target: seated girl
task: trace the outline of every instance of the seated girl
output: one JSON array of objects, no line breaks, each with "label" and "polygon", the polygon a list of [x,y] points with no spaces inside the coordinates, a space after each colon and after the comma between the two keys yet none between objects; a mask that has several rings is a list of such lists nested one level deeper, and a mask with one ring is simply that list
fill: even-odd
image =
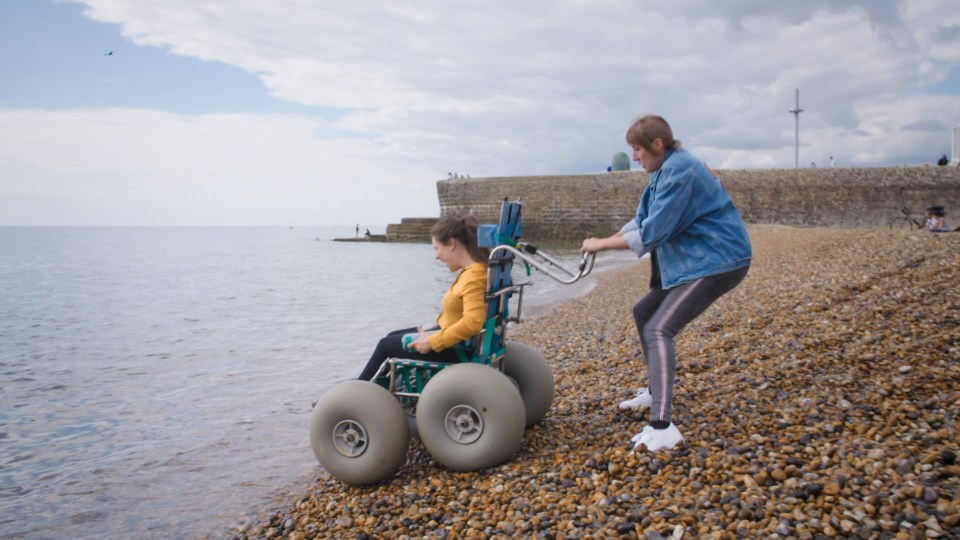
[{"label": "seated girl", "polygon": [[945,216],[945,211],[943,206],[932,206],[927,208],[925,216],[926,220],[926,229],[931,232],[945,232],[949,231]]},{"label": "seated girl", "polygon": [[[408,328],[391,332],[380,340],[359,378],[363,380],[371,380],[387,358],[399,358],[448,363],[459,362],[454,346],[478,334],[482,329],[486,316],[485,295],[489,250],[477,246],[477,220],[471,216],[464,218],[447,216],[440,218],[431,230],[431,238],[437,259],[447,264],[451,272],[460,272],[443,298],[442,311],[437,319],[439,331],[429,332],[422,327]],[[402,336],[415,333],[420,335],[405,348]]]}]

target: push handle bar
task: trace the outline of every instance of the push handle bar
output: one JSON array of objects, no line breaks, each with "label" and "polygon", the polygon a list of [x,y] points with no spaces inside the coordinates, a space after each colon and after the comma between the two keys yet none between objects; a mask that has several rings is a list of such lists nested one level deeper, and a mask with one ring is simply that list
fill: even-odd
[{"label": "push handle bar", "polygon": [[[590,274],[594,265],[596,253],[583,253],[576,273],[564,267],[560,262],[533,246],[521,243],[519,245],[520,249],[507,245],[500,245],[491,249],[490,256],[491,262],[500,251],[506,251],[513,254],[553,279],[563,284],[571,284]],[[553,267],[552,269],[532,255],[534,255]],[[566,277],[556,274],[554,269],[564,273]],[[531,247],[534,251],[529,253]]]}]

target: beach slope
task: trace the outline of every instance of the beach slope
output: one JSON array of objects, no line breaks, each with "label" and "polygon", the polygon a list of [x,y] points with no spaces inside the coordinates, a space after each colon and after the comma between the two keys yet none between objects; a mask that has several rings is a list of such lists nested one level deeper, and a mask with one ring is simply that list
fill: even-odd
[{"label": "beach slope", "polygon": [[648,412],[620,412],[616,405],[647,380],[630,308],[647,290],[648,264],[645,260],[604,276],[595,290],[513,330],[511,338],[540,348],[551,362],[557,382],[556,399],[544,422],[526,432],[520,451],[504,465],[473,473],[454,473],[436,464],[416,441],[398,476],[381,485],[355,489],[322,474],[304,497],[253,526],[232,533],[240,537],[478,538],[753,537],[960,538],[960,467],[957,463],[960,390],[960,234],[750,226],[755,258],[748,279],[686,328],[677,340],[678,364],[673,416],[687,443],[671,451],[629,454],[629,438],[646,424]]}]

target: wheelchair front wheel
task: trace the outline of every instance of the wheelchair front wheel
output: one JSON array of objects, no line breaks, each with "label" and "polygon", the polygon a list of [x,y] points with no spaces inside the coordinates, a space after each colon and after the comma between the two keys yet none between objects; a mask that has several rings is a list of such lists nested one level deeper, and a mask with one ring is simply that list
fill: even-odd
[{"label": "wheelchair front wheel", "polygon": [[551,406],[555,389],[555,384],[551,369],[547,363],[545,357],[539,350],[522,343],[507,340],[505,347],[503,373],[516,382],[525,406],[525,427],[529,428],[541,421]]},{"label": "wheelchair front wheel", "polygon": [[487,365],[464,363],[447,367],[432,378],[422,392],[417,407],[416,421],[421,441],[434,459],[446,467],[458,471],[472,471],[497,465],[510,457],[520,445],[524,429],[523,402],[515,385],[501,372]]},{"label": "wheelchair front wheel", "polygon": [[395,474],[405,458],[410,438],[406,416],[397,400],[390,392],[376,384],[366,381],[353,380],[343,382],[330,389],[316,403],[310,420],[310,436],[312,449],[319,462],[334,478],[351,485],[361,485],[379,482]]}]

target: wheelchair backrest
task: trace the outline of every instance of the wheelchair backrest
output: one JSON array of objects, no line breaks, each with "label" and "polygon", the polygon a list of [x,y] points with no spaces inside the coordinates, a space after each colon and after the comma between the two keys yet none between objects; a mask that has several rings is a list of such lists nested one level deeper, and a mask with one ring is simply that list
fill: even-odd
[{"label": "wheelchair backrest", "polygon": [[[486,340],[489,345],[483,348],[486,355],[501,355],[504,347],[504,329],[508,315],[509,303],[511,292],[497,294],[513,286],[512,272],[515,255],[505,249],[492,254],[488,261],[487,296],[487,317]],[[481,247],[493,248],[499,245],[515,246],[522,236],[521,205],[519,201],[511,202],[505,199],[501,208],[500,222],[496,225],[481,225],[478,231],[478,242]]]}]

